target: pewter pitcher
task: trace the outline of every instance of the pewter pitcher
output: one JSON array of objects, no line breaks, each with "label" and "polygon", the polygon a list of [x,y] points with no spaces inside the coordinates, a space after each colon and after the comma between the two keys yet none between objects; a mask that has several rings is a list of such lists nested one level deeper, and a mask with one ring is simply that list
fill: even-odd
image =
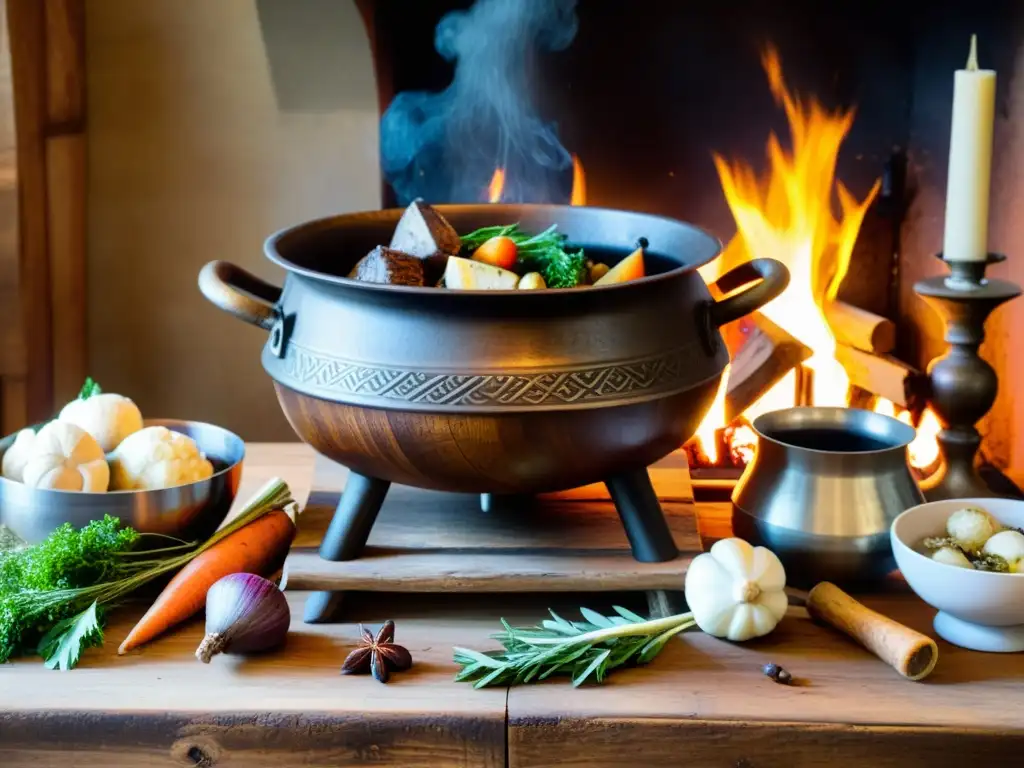
[{"label": "pewter pitcher", "polygon": [[882,579],[896,567],[889,539],[890,524],[900,513],[924,500],[907,464],[907,446],[915,437],[915,429],[892,418],[864,410],[840,408],[792,408],[764,414],[753,421],[759,440],[757,452],[733,491],[733,525],[736,535],[775,551],[785,565],[788,582],[802,587],[826,580],[841,584],[862,584]]}]

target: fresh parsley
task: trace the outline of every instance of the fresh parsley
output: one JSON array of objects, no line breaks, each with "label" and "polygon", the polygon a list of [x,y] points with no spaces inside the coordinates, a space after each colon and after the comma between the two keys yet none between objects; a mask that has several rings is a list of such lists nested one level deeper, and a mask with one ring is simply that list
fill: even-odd
[{"label": "fresh parsley", "polygon": [[48,669],[73,669],[84,649],[102,645],[105,611],[142,586],[163,575],[177,571],[198,555],[244,526],[272,510],[285,508],[293,503],[288,485],[276,478],[268,482],[234,519],[201,544],[180,541],[160,534],[143,533],[121,526],[119,519],[108,515],[77,530],[66,522],[41,543],[0,553],[0,664],[14,657],[37,654],[42,656]]},{"label": "fresh parsley", "polygon": [[70,670],[76,666],[82,651],[88,648],[102,646],[104,638],[98,602],[94,600],[85,610],[54,625],[41,640],[37,649],[38,654],[43,657],[45,666],[50,669]]}]

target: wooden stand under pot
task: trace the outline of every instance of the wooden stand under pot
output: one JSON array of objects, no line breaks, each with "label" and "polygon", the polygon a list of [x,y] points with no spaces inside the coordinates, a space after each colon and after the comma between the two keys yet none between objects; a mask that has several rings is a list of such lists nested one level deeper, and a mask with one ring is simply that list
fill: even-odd
[{"label": "wooden stand under pot", "polygon": [[[642,564],[677,561],[679,552],[647,471],[695,432],[713,399],[730,358],[718,328],[754,311],[782,293],[789,281],[786,267],[771,259],[754,259],[726,273],[716,284],[724,298],[716,301],[696,269],[719,255],[720,242],[693,226],[659,216],[586,207],[488,204],[434,207],[459,233],[471,232],[498,222],[517,222],[525,232],[543,232],[551,226],[604,262],[612,265],[643,243],[647,276],[625,283],[568,290],[474,291],[378,284],[343,278],[361,256],[391,239],[403,211],[389,210],[344,215],[302,224],[271,236],[264,247],[268,258],[289,272],[283,289],[272,286],[228,262],[211,262],[201,272],[198,283],[205,296],[220,309],[270,332],[261,360],[274,383],[282,409],[298,436],[320,453],[352,471],[320,548],[320,561],[302,587],[320,591],[307,604],[306,621],[327,621],[338,603],[332,592],[354,588],[344,563],[367,558],[364,547],[392,485],[484,496],[486,504],[603,482],[625,530],[634,559]],[[464,587],[451,578],[440,587],[473,591],[510,590],[499,574],[492,572]],[[666,586],[681,587],[679,568],[662,573]],[[595,589],[631,588],[620,580],[605,586],[591,579]],[[428,580],[410,591],[437,589],[438,579]],[[565,587],[534,580],[534,591]],[[302,573],[289,569],[292,586]]]},{"label": "wooden stand under pot", "polygon": [[[674,556],[659,562],[641,562],[634,558],[618,514],[604,485],[598,484],[506,504],[494,504],[488,512],[482,512],[475,496],[392,486],[365,541],[349,559],[324,560],[324,532],[337,521],[338,493],[315,494],[303,515],[302,530],[285,565],[284,587],[289,591],[314,591],[306,600],[305,621],[315,623],[337,619],[345,592],[434,593],[646,592],[650,613],[660,615],[681,610],[683,579],[691,559],[702,550],[685,456],[677,451],[650,469],[650,476],[658,494]],[[334,464],[329,486],[346,488],[341,497],[362,480]]]}]

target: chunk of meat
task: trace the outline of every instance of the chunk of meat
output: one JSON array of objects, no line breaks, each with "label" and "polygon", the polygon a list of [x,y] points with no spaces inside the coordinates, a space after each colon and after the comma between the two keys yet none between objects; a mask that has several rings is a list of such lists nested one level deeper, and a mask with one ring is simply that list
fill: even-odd
[{"label": "chunk of meat", "polygon": [[458,255],[461,247],[461,239],[450,223],[432,207],[420,199],[412,202],[403,214],[397,225],[390,244],[390,248],[424,260],[428,263],[429,271],[438,275],[444,272],[448,257]]},{"label": "chunk of meat", "polygon": [[424,263],[421,259],[385,246],[377,246],[357,263],[348,277],[366,282],[396,285],[425,286]]}]

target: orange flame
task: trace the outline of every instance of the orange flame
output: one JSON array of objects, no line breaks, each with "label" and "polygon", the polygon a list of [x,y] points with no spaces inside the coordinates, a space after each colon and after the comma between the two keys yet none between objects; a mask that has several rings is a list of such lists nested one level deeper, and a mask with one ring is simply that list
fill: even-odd
[{"label": "orange flame", "polygon": [[573,167],[573,180],[570,201],[570,205],[577,206],[586,206],[586,184],[583,166],[578,157],[574,154],[572,157]]},{"label": "orange flame", "polygon": [[[780,61],[775,49],[768,49],[761,58],[772,93],[787,115],[791,137],[791,150],[784,149],[777,135],[770,133],[767,144],[768,174],[759,179],[753,168],[741,160],[730,162],[717,154],[713,157],[725,195],[737,225],[737,233],[720,258],[700,270],[709,283],[729,269],[752,257],[772,257],[786,264],[791,274],[791,284],[781,296],[761,309],[763,314],[812,349],[813,354],[805,364],[814,371],[813,402],[819,406],[845,406],[848,402],[849,377],[835,358],[836,341],[822,311],[825,304],[834,299],[848,270],[853,248],[864,217],[881,184],[877,181],[863,201],[858,202],[835,176],[837,156],[853,122],[853,111],[830,112],[814,99],[803,100],[789,91],[784,81]],[[793,404],[794,376],[787,376],[766,393],[747,416],[752,419],[757,414]],[[832,210],[833,194],[839,202],[838,220]]]},{"label": "orange flame", "polygon": [[696,439],[698,439],[705,455],[712,464],[718,463],[719,459],[718,441],[716,435],[717,429],[725,425],[727,383],[730,366],[727,366],[721,380],[714,400],[706,416],[695,434]]},{"label": "orange flame", "polygon": [[[926,408],[917,427],[917,436],[908,447],[909,462],[914,468],[925,469],[933,466],[938,462],[940,455],[939,444],[937,440],[938,435],[942,428],[937,416],[930,408]],[[900,415],[906,417],[905,423],[910,423],[909,413],[905,413]]]},{"label": "orange flame", "polygon": [[505,174],[504,169],[499,167],[495,169],[494,173],[488,187],[488,201],[491,203],[497,203],[501,201],[505,183]]},{"label": "orange flame", "polygon": [[[751,167],[742,161],[730,163],[716,154],[714,159],[730,209],[734,215],[743,252],[752,257],[774,257],[787,265],[791,275],[790,287],[780,297],[762,309],[763,314],[811,348],[813,355],[805,364],[815,372],[813,402],[819,406],[846,406],[849,380],[835,356],[835,339],[821,309],[825,303],[834,299],[847,272],[853,247],[866,211],[877,193],[881,182],[877,181],[865,199],[859,203],[834,176],[838,152],[853,122],[853,111],[828,112],[815,100],[802,101],[788,91],[783,80],[780,61],[774,49],[769,49],[762,58],[772,93],[787,113],[793,148],[788,153],[773,133],[767,143],[769,177],[760,181]],[[834,217],[831,205],[834,191],[839,201],[840,219]]]},{"label": "orange flame", "polygon": [[[908,460],[911,466],[917,469],[924,470],[934,466],[937,462],[940,455],[937,437],[942,427],[936,415],[930,408],[926,408],[922,414],[920,422],[916,428],[916,437],[908,447]],[[873,410],[878,413],[896,418],[903,423],[913,427],[910,411],[902,411],[897,414],[894,402],[880,396],[876,401]]]}]

